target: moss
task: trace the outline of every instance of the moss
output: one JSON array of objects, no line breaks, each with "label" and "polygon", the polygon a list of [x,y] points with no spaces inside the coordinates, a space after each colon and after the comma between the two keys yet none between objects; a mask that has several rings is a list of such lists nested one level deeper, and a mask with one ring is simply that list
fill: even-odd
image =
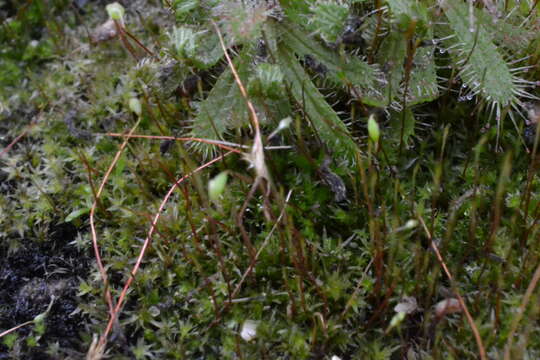
[{"label": "moss", "polygon": [[[96,236],[113,298],[117,301],[165,195],[177,180],[187,175],[164,206],[151,240],[106,348],[112,358],[206,358],[318,359],[465,358],[478,358],[479,350],[463,312],[438,314],[435,306],[459,293],[467,305],[490,357],[501,357],[509,338],[520,337],[510,350],[538,357],[537,312],[531,305],[511,337],[512,321],[536,270],[538,250],[538,166],[520,136],[526,124],[518,117],[531,107],[523,105],[538,69],[521,69],[535,43],[534,29],[521,28],[522,41],[507,43],[491,22],[494,16],[488,8],[474,10],[477,33],[457,34],[471,20],[460,6],[430,7],[407,1],[390,1],[384,11],[364,2],[281,2],[270,8],[262,1],[243,7],[233,1],[125,1],[124,34],[107,41],[90,44],[88,35],[108,19],[102,2],[78,2],[81,8],[75,11],[68,1],[30,2],[28,7],[0,5],[11,19],[2,26],[11,33],[0,62],[0,144],[7,153],[0,155],[0,254],[7,260],[0,270],[0,285],[20,298],[18,305],[1,296],[2,331],[44,313],[45,322],[35,321],[3,338],[0,351],[14,358],[82,358],[97,334],[102,334],[109,316],[104,283],[95,264],[89,217],[100,184],[128,132],[137,123],[136,134],[155,137],[130,139],[104,186],[95,211]],[[214,143],[248,153],[255,133],[245,102],[224,57],[212,20],[216,21],[259,118],[271,183],[259,180],[242,154],[231,154],[196,173],[196,168],[227,151]],[[537,19],[524,4],[498,19],[514,36],[516,24]],[[226,171],[228,179],[219,192],[208,197],[208,182]],[[397,315],[394,307],[407,297],[414,297],[417,305],[410,313]],[[436,244],[454,280],[448,280],[431,246]],[[375,114],[380,134],[369,139],[368,118]],[[241,336],[246,324],[254,325],[255,336]],[[498,67],[481,75],[488,59]],[[173,138],[202,137],[213,144]],[[281,120],[288,117],[293,120],[278,130]],[[141,112],[132,113],[135,98]],[[5,149],[21,133],[13,147]]]}]

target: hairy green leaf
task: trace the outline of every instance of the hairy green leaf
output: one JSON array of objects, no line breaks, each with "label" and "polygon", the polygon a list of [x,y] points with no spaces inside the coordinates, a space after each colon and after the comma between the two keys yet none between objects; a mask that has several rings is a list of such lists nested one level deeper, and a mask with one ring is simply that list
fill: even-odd
[{"label": "hairy green leaf", "polygon": [[374,106],[384,106],[384,100],[378,92],[377,87],[379,86],[377,78],[380,75],[375,67],[370,65],[358,58],[347,56],[341,56],[321,45],[306,33],[291,23],[283,22],[279,24],[283,30],[280,35],[283,43],[287,44],[291,51],[301,57],[310,56],[322,64],[326,71],[325,76],[337,84],[348,86],[352,87],[353,96],[361,98],[364,103]]},{"label": "hairy green leaf", "polygon": [[329,43],[333,43],[337,41],[344,30],[345,23],[349,13],[349,9],[344,3],[336,1],[330,1],[325,1],[317,2],[311,6],[312,15],[310,18],[310,28],[319,33],[323,40]]},{"label": "hairy green leaf", "polygon": [[[425,40],[432,40],[433,36],[432,30],[427,28],[428,21],[426,8],[422,4],[406,0],[393,0],[388,2],[391,12],[392,22],[397,24],[398,31],[392,31],[383,41],[377,56],[378,61],[382,63],[387,77],[387,84],[385,88],[385,95],[387,99],[387,105],[391,105],[393,101],[402,101],[405,88],[404,80],[405,70],[403,65],[407,58],[407,52],[406,48],[407,40],[402,31],[407,31],[411,26],[415,31],[415,38],[421,38]],[[415,50],[409,82],[407,86],[407,104],[412,105],[433,100],[438,96],[438,92],[433,52],[432,47],[420,47]]]},{"label": "hairy green leaf", "polygon": [[450,26],[456,35],[448,41],[452,44],[451,55],[455,58],[456,64],[460,66],[460,71],[459,75],[472,94],[479,95],[498,108],[510,105],[517,100],[516,95],[520,91],[515,78],[511,72],[509,67],[493,41],[491,33],[486,27],[483,21],[475,16],[474,11],[471,15],[466,3],[447,1],[442,4]]},{"label": "hairy green leaf", "polygon": [[291,91],[297,103],[302,105],[305,109],[306,113],[319,137],[328,144],[331,149],[338,154],[344,155],[352,159],[358,148],[347,128],[343,122],[338,116],[309,78],[295,56],[293,49],[289,48],[290,44],[284,41],[278,45],[277,53],[278,59],[284,73],[285,77],[290,84]]},{"label": "hairy green leaf", "polygon": [[[247,113],[244,102],[237,85],[230,70],[226,69],[220,76],[205,100],[198,104],[198,113],[194,120],[193,127],[191,135],[198,138],[222,140],[224,135],[228,129],[232,127],[234,123],[238,123],[240,119],[247,119]],[[194,146],[206,153],[214,149],[210,145],[198,143]],[[240,65],[239,70],[243,75],[245,71],[245,66]]]},{"label": "hairy green leaf", "polygon": [[480,20],[493,37],[494,42],[498,45],[511,50],[514,54],[525,50],[538,33],[531,27],[521,24],[524,21],[522,17],[515,15],[511,17],[495,18],[486,12],[476,9],[475,14]]}]

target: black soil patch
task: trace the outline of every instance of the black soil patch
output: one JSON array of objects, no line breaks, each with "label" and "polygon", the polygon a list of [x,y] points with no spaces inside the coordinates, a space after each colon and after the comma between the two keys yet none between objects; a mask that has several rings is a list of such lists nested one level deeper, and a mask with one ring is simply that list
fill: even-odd
[{"label": "black soil patch", "polygon": [[10,255],[4,247],[0,246],[0,285],[0,332],[33,319],[39,314],[43,313],[51,305],[45,321],[46,329],[37,346],[29,347],[26,341],[20,341],[33,333],[33,324],[17,330],[18,340],[17,349],[10,351],[4,344],[0,342],[0,359],[10,359],[14,355],[26,359],[54,359],[46,354],[47,344],[57,343],[62,352],[73,354],[83,352],[79,335],[84,329],[85,320],[77,310],[78,302],[77,295],[80,279],[87,276],[90,257],[77,250],[70,242],[77,236],[77,230],[73,225],[64,223],[49,228],[49,240],[39,245],[31,240],[23,241],[20,249]]}]

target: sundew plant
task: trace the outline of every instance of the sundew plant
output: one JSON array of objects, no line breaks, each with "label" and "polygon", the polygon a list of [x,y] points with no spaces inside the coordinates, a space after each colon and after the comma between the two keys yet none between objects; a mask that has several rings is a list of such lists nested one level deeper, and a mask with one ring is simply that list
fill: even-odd
[{"label": "sundew plant", "polygon": [[540,266],[539,118],[540,10],[535,0],[347,0],[141,0],[116,2],[79,1],[33,1],[15,4],[0,1],[3,49],[0,58],[0,253],[5,260],[0,271],[0,351],[1,358],[42,359],[470,359],[532,359],[540,357],[538,310]]}]

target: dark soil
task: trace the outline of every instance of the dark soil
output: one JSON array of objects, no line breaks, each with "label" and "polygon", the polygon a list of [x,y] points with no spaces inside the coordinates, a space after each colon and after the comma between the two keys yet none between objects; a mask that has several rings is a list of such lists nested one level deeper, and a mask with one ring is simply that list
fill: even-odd
[{"label": "dark soil", "polygon": [[[50,239],[42,244],[38,244],[31,240],[23,241],[23,245],[16,253],[8,254],[6,249],[0,248],[0,256],[3,260],[0,264],[0,329],[4,330],[33,319],[37,315],[45,312],[52,300],[52,306],[46,317],[46,329],[37,346],[19,350],[20,355],[25,359],[52,359],[46,352],[48,344],[58,343],[60,349],[73,349],[71,356],[79,352],[83,358],[79,334],[84,328],[85,321],[77,310],[79,278],[85,278],[88,272],[89,256],[78,251],[71,242],[77,234],[77,230],[73,225],[64,223],[50,227],[49,231]],[[11,359],[14,354],[4,345],[0,343],[0,359]],[[17,330],[17,334],[21,337],[28,335],[33,331],[34,326],[30,325]]]}]

